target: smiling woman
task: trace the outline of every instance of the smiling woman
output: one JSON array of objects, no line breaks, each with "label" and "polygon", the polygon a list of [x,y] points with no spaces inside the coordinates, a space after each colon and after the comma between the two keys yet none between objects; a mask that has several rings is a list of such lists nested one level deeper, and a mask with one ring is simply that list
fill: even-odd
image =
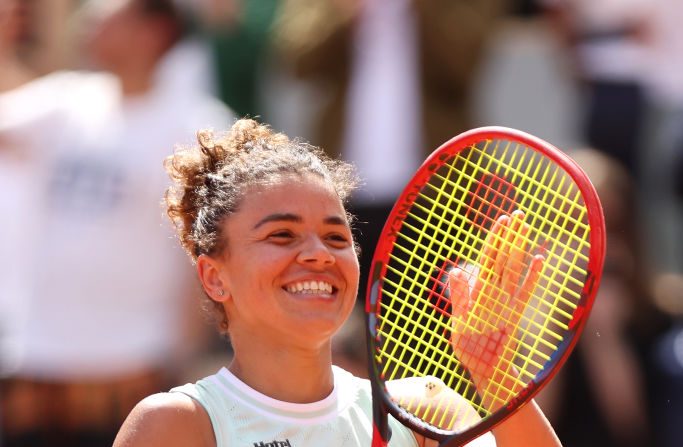
[{"label": "smiling woman", "polygon": [[[239,235],[234,236],[232,244],[239,244],[244,237],[264,237],[264,231],[271,242],[285,243],[294,226],[303,224],[303,216],[286,206],[296,204],[317,207],[317,203],[304,200],[294,200],[296,196],[285,187],[288,183],[294,186],[307,178],[319,179],[321,187],[326,185],[338,208],[332,211],[337,213],[322,217],[330,227],[348,229],[349,221],[342,204],[354,189],[357,182],[352,166],[345,163],[328,159],[317,149],[303,142],[290,140],[286,135],[276,133],[252,120],[240,120],[223,136],[215,137],[211,131],[198,132],[198,146],[183,149],[167,159],[166,167],[175,184],[168,191],[166,197],[169,215],[175,224],[182,244],[191,258],[203,272],[205,265],[216,265],[208,261],[231,251],[238,251],[237,247],[228,247],[230,239],[225,234],[227,228],[222,225],[242,207],[252,211],[249,217],[229,225],[232,229],[241,224]],[[208,309],[212,310],[222,333],[228,334],[228,319],[223,303],[225,296],[216,301],[215,289],[205,289]],[[270,203],[244,201],[247,195],[271,198]],[[268,197],[268,191],[279,192],[280,197]],[[336,238],[350,240],[350,235],[340,234]],[[241,261],[249,256],[240,256]]]},{"label": "smiling woman", "polygon": [[[207,378],[146,398],[135,407],[120,431],[114,446],[226,446],[245,445],[282,447],[324,445],[370,446],[372,438],[372,405],[370,383],[332,365],[331,340],[352,312],[358,290],[359,265],[345,202],[357,184],[353,168],[347,163],[331,160],[310,145],[276,133],[252,120],[237,121],[228,133],[218,138],[208,132],[199,132],[197,146],[180,150],[167,160],[166,167],[174,182],[166,196],[167,210],[177,229],[180,241],[195,264],[207,301],[221,331],[229,336],[235,354],[230,364]],[[500,447],[520,445],[536,447],[558,444],[542,413],[532,404],[512,417],[498,440]],[[390,418],[391,446],[425,446],[434,443]],[[421,376],[395,386],[427,400],[441,385]],[[490,434],[475,441],[478,446],[497,445]],[[438,398],[463,399],[454,393],[443,393]],[[474,409],[463,419],[479,418]]]},{"label": "smiling woman", "polygon": [[[277,348],[283,352],[296,348],[309,349],[328,343],[331,335],[339,329],[352,310],[357,291],[358,265],[349,225],[339,196],[326,182],[315,174],[307,173],[297,174],[278,174],[267,186],[258,185],[247,187],[247,200],[241,201],[238,212],[225,219],[223,227],[226,246],[219,256],[200,255],[197,261],[198,271],[205,289],[224,308],[229,324],[229,334],[237,356],[231,367],[234,372],[242,370],[245,356],[252,355],[264,347]],[[284,367],[292,358],[287,352],[279,364]],[[261,358],[255,358],[257,364],[263,363]],[[224,290],[222,297],[214,292]]]}]

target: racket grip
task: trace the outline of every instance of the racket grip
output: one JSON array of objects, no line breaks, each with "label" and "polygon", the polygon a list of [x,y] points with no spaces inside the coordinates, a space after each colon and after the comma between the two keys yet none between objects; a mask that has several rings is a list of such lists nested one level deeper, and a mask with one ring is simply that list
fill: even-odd
[{"label": "racket grip", "polygon": [[373,383],[372,388],[373,412],[373,430],[371,447],[387,447],[389,441],[391,437],[391,431],[388,424],[388,413],[385,407],[381,393],[378,389],[379,385]]}]

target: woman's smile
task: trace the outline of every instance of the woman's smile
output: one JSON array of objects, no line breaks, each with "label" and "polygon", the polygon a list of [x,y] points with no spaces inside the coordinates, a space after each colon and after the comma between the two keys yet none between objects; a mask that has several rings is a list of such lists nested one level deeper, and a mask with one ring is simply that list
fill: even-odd
[{"label": "woman's smile", "polygon": [[317,295],[326,298],[331,299],[336,290],[331,283],[323,280],[310,280],[306,281],[299,281],[285,285],[285,290],[291,294],[300,295]]}]

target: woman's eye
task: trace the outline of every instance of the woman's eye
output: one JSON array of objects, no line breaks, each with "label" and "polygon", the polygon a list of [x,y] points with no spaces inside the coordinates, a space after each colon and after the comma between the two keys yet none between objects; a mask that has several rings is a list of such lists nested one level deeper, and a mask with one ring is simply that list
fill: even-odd
[{"label": "woman's eye", "polygon": [[339,244],[346,244],[349,242],[349,238],[347,236],[340,234],[334,234],[329,236],[328,237],[328,241],[329,239],[332,243]]},{"label": "woman's eye", "polygon": [[290,239],[294,237],[292,233],[288,231],[278,231],[273,233],[272,232],[269,236],[268,235],[269,239],[282,240],[286,240]]}]

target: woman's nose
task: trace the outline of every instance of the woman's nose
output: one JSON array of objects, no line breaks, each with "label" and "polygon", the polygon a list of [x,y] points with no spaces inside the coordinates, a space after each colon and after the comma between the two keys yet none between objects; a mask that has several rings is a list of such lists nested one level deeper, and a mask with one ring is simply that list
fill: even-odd
[{"label": "woman's nose", "polygon": [[335,257],[330,251],[329,247],[317,236],[311,236],[305,241],[297,258],[299,262],[309,265],[329,265],[335,263]]}]

